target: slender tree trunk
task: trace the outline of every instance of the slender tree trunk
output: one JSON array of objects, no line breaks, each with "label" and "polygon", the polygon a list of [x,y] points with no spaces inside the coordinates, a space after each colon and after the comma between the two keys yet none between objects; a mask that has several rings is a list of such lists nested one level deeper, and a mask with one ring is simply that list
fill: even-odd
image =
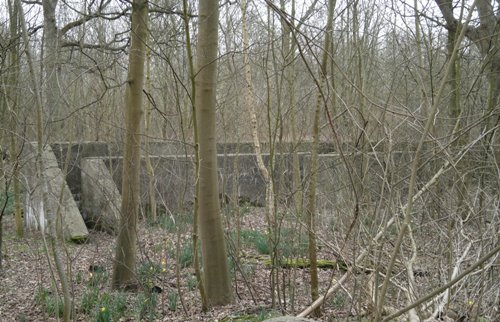
[{"label": "slender tree trunk", "polygon": [[[292,141],[292,187],[293,203],[296,214],[301,215],[303,211],[303,195],[299,157],[297,149],[299,142],[297,131],[297,126],[296,113],[297,115],[296,100],[294,91],[295,81],[295,64],[293,63],[296,40],[291,38],[291,28],[287,23],[283,17],[281,23],[283,35],[282,49],[284,57],[283,65],[288,94],[288,101],[290,112],[290,122]],[[292,0],[291,23],[293,23],[295,16],[295,0]],[[282,10],[285,11],[285,0],[280,0],[280,5]]]},{"label": "slender tree trunk", "polygon": [[[157,212],[156,189],[156,181],[154,169],[152,165],[150,154],[150,149],[151,117],[151,104],[149,101],[146,108],[145,123],[145,132],[146,136],[145,141],[145,160],[146,170],[148,177],[148,181],[149,215],[152,221],[156,223],[157,217]],[[146,56],[147,63],[146,84],[146,90],[149,94],[151,91],[151,50],[148,46]]]},{"label": "slender tree trunk", "polygon": [[56,9],[58,4],[58,0],[45,0],[41,3],[43,4],[44,28],[43,38],[44,44],[44,64],[45,72],[44,89],[45,109],[49,120],[55,119],[60,112],[60,92],[58,84],[59,62],[59,49],[60,45],[59,40],[59,32],[56,19]]},{"label": "slender tree trunk", "polygon": [[[465,31],[465,36],[475,44],[479,51],[484,61],[485,71],[488,71],[489,88],[488,109],[484,112],[490,113],[498,107],[500,96],[500,40],[499,31],[500,25],[498,24],[499,14],[495,9],[490,0],[477,0],[473,2],[477,7],[479,19],[479,25],[474,27],[470,26]],[[446,22],[447,28],[453,31],[457,34],[461,32],[461,28],[464,28],[462,21],[454,17],[453,8],[453,3],[448,0],[435,0]],[[491,128],[500,121],[500,116],[491,117],[486,120],[486,127]],[[488,147],[490,143],[487,142]]]},{"label": "slender tree trunk", "polygon": [[145,52],[145,43],[147,36],[148,9],[146,0],[134,0],[132,4],[131,29],[131,46],[129,56],[129,67],[126,94],[126,131],[123,163],[121,219],[116,248],[112,282],[113,288],[134,288],[136,284],[135,279],[136,256],[137,223],[139,208],[140,165],[141,121],[143,110],[143,95]]},{"label": "slender tree trunk", "polygon": [[[3,219],[5,211],[7,206],[8,200],[8,188],[6,183],[7,181],[4,168],[4,161],[3,157],[4,153],[0,146],[0,199],[4,199],[4,201],[0,203],[0,273],[2,272],[3,266],[3,252],[2,254],[3,246]],[[4,104],[5,106],[4,97],[0,101],[0,112],[4,110]]]},{"label": "slender tree trunk", "polygon": [[248,50],[249,43],[248,36],[247,21],[246,16],[247,4],[246,0],[242,0],[241,4],[242,16],[242,31],[243,45],[244,67],[245,80],[244,99],[245,109],[249,111],[252,127],[252,138],[258,166],[266,184],[266,208],[267,216],[269,217],[274,214],[274,190],[273,181],[267,168],[264,163],[262,155],[258,131],[257,115],[255,109],[256,102],[253,99],[253,88],[251,68],[249,59]]},{"label": "slender tree trunk", "polygon": [[424,84],[423,83],[423,73],[420,72],[423,66],[422,42],[422,38],[421,31],[422,30],[420,20],[419,13],[418,0],[414,0],[414,9],[415,31],[415,45],[417,60],[416,58],[417,66],[416,71],[417,79],[420,95],[420,99],[419,103],[422,108],[422,113],[425,118],[428,114],[428,105],[426,101],[426,97],[427,97]]},{"label": "slender tree trunk", "polygon": [[[13,162],[12,167],[13,193],[16,230],[16,235],[23,238],[24,230],[21,206],[21,196],[19,174],[19,164],[16,135],[18,127],[17,126],[17,116],[16,111],[18,107],[19,97],[19,93],[16,89],[18,85],[19,79],[20,64],[19,61],[19,44],[17,41],[16,43],[9,52],[9,64],[12,71],[9,79],[10,89],[8,95],[12,103],[11,107],[7,106],[9,110],[10,120],[10,154]],[[13,1],[9,0],[8,2],[10,23],[10,39],[16,39],[19,35],[19,11]]]},{"label": "slender tree trunk", "polygon": [[0,214],[0,272],[2,271],[3,267],[3,255],[2,251],[3,247],[3,214]]},{"label": "slender tree trunk", "polygon": [[190,32],[189,26],[188,7],[187,0],[183,0],[184,23],[186,40],[186,48],[188,59],[189,74],[191,89],[191,97],[192,101],[191,103],[193,122],[195,125],[193,129],[195,152],[195,171],[196,175],[195,186],[195,197],[193,209],[193,231],[192,235],[193,247],[193,263],[199,291],[202,303],[202,310],[207,311],[208,307],[207,299],[200,267],[198,252],[199,232],[198,224],[199,212],[199,203],[198,199],[199,193],[199,168],[200,164],[199,155],[199,138],[197,125],[197,117],[195,100],[196,94],[195,76]]},{"label": "slender tree trunk", "polygon": [[219,10],[217,0],[199,0],[199,14],[197,60],[197,72],[195,80],[196,90],[195,99],[199,140],[199,189],[198,193],[199,207],[199,225],[202,248],[205,290],[207,298],[208,306],[226,305],[233,300],[227,259],[227,255],[219,203],[217,173],[216,128],[215,110],[216,106],[216,87],[217,65],[218,32]]},{"label": "slender tree trunk", "polygon": [[[462,29],[459,34],[454,48],[453,48],[450,60],[443,75],[443,79],[440,84],[428,118],[426,122],[424,130],[420,138],[412,161],[410,178],[408,186],[408,199],[407,206],[404,210],[404,218],[393,250],[391,254],[390,260],[386,270],[386,275],[381,287],[377,305],[375,321],[380,321],[385,301],[385,297],[393,269],[405,235],[411,220],[411,214],[413,210],[413,194],[416,188],[416,180],[420,158],[422,152],[422,148],[426,139],[430,132],[433,123],[433,119],[437,112],[443,93],[445,87],[452,68],[455,67],[450,63],[453,62],[458,51],[459,45],[464,36],[466,29]],[[466,23],[470,21],[474,4],[469,12]]]},{"label": "slender tree trunk", "polygon": [[[20,24],[23,41],[25,44],[25,51],[33,90],[35,94],[36,116],[37,157],[36,161],[37,173],[39,184],[42,190],[42,199],[44,207],[39,211],[46,212],[51,208],[47,206],[49,202],[47,180],[45,176],[43,162],[42,158],[44,149],[44,116],[43,103],[39,84],[38,84],[34,69],[33,62],[28,39],[28,35],[26,23],[22,5],[20,0],[16,0],[16,5],[19,12]],[[63,321],[66,322],[70,320],[72,307],[72,303],[67,275],[64,268],[59,251],[59,239],[62,238],[62,230],[61,221],[56,218],[56,214],[50,213],[45,213],[49,229],[49,240],[56,270],[58,275],[63,295]],[[53,35],[49,34],[55,31],[50,28],[44,31],[44,38],[47,32],[50,39]],[[50,87],[45,87],[45,96],[50,98],[53,93],[48,93]],[[45,24],[45,18],[49,19],[44,14],[44,26]],[[45,5],[49,5],[44,2],[44,11],[46,10]],[[49,62],[54,65],[58,62]],[[56,56],[51,59],[57,60]],[[53,10],[55,14],[55,3]],[[53,22],[48,22],[49,26]],[[54,283],[58,282],[54,278]]]},{"label": "slender tree trunk", "polygon": [[[307,224],[309,240],[310,281],[311,289],[311,297],[314,302],[319,297],[318,287],[317,256],[316,243],[316,231],[315,227],[316,207],[316,192],[318,173],[318,161],[319,139],[320,132],[319,123],[320,113],[322,102],[326,102],[327,97],[324,96],[323,87],[326,80],[329,48],[333,22],[333,13],[335,4],[335,0],[328,0],[328,14],[325,38],[324,41],[324,49],[320,68],[320,77],[317,100],[314,114],[312,134],[313,136],[313,144],[311,154],[311,180],[308,193],[308,203],[306,211],[307,215]],[[319,307],[315,310],[314,315],[318,316],[320,313]]]}]

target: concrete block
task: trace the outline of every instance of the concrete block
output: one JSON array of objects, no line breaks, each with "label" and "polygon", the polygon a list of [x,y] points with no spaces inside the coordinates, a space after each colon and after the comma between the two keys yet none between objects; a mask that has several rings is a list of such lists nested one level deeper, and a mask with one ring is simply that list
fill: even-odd
[{"label": "concrete block", "polygon": [[[55,222],[56,215],[59,211],[62,217],[62,223],[64,238],[68,240],[79,241],[86,239],[88,236],[88,231],[76,203],[66,182],[65,177],[50,146],[45,146],[42,156],[42,170],[44,174],[45,182],[41,182],[36,171],[37,165],[37,143],[27,144],[25,156],[27,161],[22,170],[25,175],[27,183],[25,208],[26,220],[26,224],[35,223],[35,228],[45,228],[45,220]],[[48,227],[48,233],[54,233],[56,227]],[[47,198],[44,203],[43,197],[45,191]]]},{"label": "concrete block", "polygon": [[99,158],[86,158],[81,160],[81,190],[82,214],[86,222],[98,229],[114,234],[116,234],[120,218],[121,196],[116,186],[110,173],[103,160]]}]

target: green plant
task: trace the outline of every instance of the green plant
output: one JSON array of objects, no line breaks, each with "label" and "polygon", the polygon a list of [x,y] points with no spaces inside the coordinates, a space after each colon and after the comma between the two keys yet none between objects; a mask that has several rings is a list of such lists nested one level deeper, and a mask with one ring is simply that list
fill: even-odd
[{"label": "green plant", "polygon": [[99,300],[94,309],[97,313],[96,314],[96,321],[116,321],[120,319],[123,315],[126,309],[126,298],[124,293],[105,293],[100,296]]},{"label": "green plant", "polygon": [[190,291],[194,291],[196,288],[198,284],[198,282],[195,276],[191,275],[187,278],[187,282],[188,290]]},{"label": "green plant", "polygon": [[99,290],[96,288],[91,288],[86,290],[82,296],[80,307],[80,308],[85,314],[89,314],[95,308],[99,301]]},{"label": "green plant", "polygon": [[106,322],[111,321],[111,315],[110,310],[106,307],[101,307],[97,314],[96,321],[99,322]]},{"label": "green plant", "polygon": [[83,280],[83,273],[80,271],[79,270],[76,274],[75,279],[77,284],[81,284]]},{"label": "green plant", "polygon": [[345,295],[342,293],[338,293],[332,298],[331,303],[335,308],[341,308],[345,305],[346,299]]},{"label": "green plant", "polygon": [[113,313],[115,313],[112,315],[117,317],[117,319],[121,317],[124,313],[127,307],[126,306],[126,297],[124,293],[120,292],[117,293],[116,292],[112,302]]},{"label": "green plant", "polygon": [[168,306],[169,310],[174,312],[177,310],[178,298],[178,294],[175,292],[173,292],[168,294]]},{"label": "green plant", "polygon": [[149,293],[142,293],[138,295],[136,299],[135,308],[136,316],[138,320],[150,320],[150,321],[154,320],[156,315],[157,297],[156,293],[147,292]]},{"label": "green plant", "polygon": [[156,223],[149,222],[153,225],[157,225],[164,230],[170,233],[174,233],[179,230],[183,231],[192,224],[192,215],[183,213],[173,214],[163,213],[157,217]]},{"label": "green plant", "polygon": [[163,214],[162,215],[158,217],[157,222],[159,226],[160,227],[170,233],[173,233],[177,231],[176,221],[173,215]]},{"label": "green plant", "polygon": [[39,287],[35,295],[35,302],[43,307],[50,316],[56,316],[63,317],[63,303],[61,299],[51,294],[51,292],[47,288]]},{"label": "green plant", "polygon": [[[191,241],[190,241],[185,244],[181,248],[178,260],[182,268],[183,268],[187,267],[191,265],[193,261],[193,246]],[[200,256],[201,251],[201,247],[198,247],[198,256]]]},{"label": "green plant", "polygon": [[161,265],[157,263],[151,261],[147,261],[143,263],[142,263],[137,270],[137,275],[140,282],[146,289],[150,289],[154,284],[155,277],[159,274],[161,273],[162,269]]},{"label": "green plant", "polygon": [[281,316],[282,315],[275,311],[264,310],[261,310],[258,315],[258,317],[257,315],[258,321],[262,321],[275,317]]},{"label": "green plant", "polygon": [[103,270],[96,270],[98,271],[90,272],[90,277],[88,282],[88,286],[91,287],[97,287],[104,286],[107,282],[109,278],[109,273]]},{"label": "green plant", "polygon": [[267,235],[259,231],[253,230],[243,230],[240,235],[243,243],[253,245],[259,253],[260,254],[266,255],[270,254],[270,252]]},{"label": "green plant", "polygon": [[298,256],[302,257],[308,255],[308,240],[303,236],[297,235],[296,229],[290,228],[282,228],[280,231],[280,235],[279,252],[281,256],[286,257],[294,257]]},{"label": "green plant", "polygon": [[100,290],[96,288],[92,288],[86,290],[82,297],[80,308],[84,314],[93,316],[93,320],[100,321],[115,321],[120,319],[123,315],[126,309],[126,298],[125,294],[120,292],[112,293],[100,293]]}]

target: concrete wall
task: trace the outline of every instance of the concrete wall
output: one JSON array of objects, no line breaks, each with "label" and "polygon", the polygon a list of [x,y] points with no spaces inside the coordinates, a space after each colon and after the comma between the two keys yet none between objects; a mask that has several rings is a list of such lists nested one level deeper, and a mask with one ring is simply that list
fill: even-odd
[{"label": "concrete wall", "polygon": [[[157,182],[157,200],[171,211],[177,212],[190,210],[194,199],[194,161],[192,156],[185,156],[184,151],[192,152],[192,147],[180,143],[164,142],[153,142],[149,147],[149,152],[158,154],[151,157]],[[218,152],[223,153],[218,156],[220,191],[231,197],[233,183],[236,179],[239,197],[258,205],[264,205],[265,191],[264,182],[258,169],[255,156],[251,153],[243,153],[254,151],[250,143],[242,144],[218,144]],[[351,180],[357,185],[361,185],[360,176],[362,157],[347,146],[345,156],[349,163],[348,168],[344,163],[343,159],[338,153],[328,153],[320,155],[319,161],[318,190],[318,209],[347,208],[352,207],[353,198]],[[383,181],[385,165],[389,162],[391,171],[387,175],[391,189],[397,189],[403,196],[407,184],[413,152],[407,152],[409,147],[401,147],[403,152],[393,152],[389,158],[382,152],[368,154],[368,168],[359,198],[361,203],[378,200]],[[120,145],[110,145],[100,142],[85,142],[71,146],[71,155],[67,180],[72,192],[78,196],[81,192],[81,159],[88,157],[102,158],[110,172],[117,187],[121,190],[122,162]],[[291,200],[291,178],[292,170],[290,154],[277,154],[275,158],[275,178],[278,201],[282,204]],[[305,152],[299,152],[303,189],[307,189],[309,180],[309,154]],[[69,144],[65,143],[52,145],[60,165],[64,167],[64,161]],[[142,203],[147,204],[147,179],[143,159],[141,179]],[[309,143],[303,143],[296,146],[285,144],[279,148],[283,151],[294,149],[307,152],[310,147]],[[433,157],[433,162],[423,166],[428,170],[442,164],[443,160]],[[332,144],[323,144],[321,148],[322,152],[329,152],[334,148]],[[424,182],[429,171],[419,171],[419,181]],[[264,162],[268,164],[269,155],[264,155]],[[471,153],[470,158],[478,158],[477,154]],[[264,143],[264,150],[269,148]],[[231,153],[240,150],[239,154]],[[427,156],[423,155],[423,162]]]},{"label": "concrete wall", "polygon": [[50,146],[45,146],[41,159],[41,165],[44,177],[41,181],[37,175],[37,143],[28,143],[25,148],[23,157],[25,161],[21,170],[26,180],[24,192],[25,194],[25,220],[27,225],[47,232],[53,234],[55,233],[54,227],[45,227],[50,218],[53,224],[55,223],[56,215],[61,215],[64,238],[69,240],[80,241],[86,239],[88,232],[76,203],[65,179],[65,177],[59,166],[55,156]]}]

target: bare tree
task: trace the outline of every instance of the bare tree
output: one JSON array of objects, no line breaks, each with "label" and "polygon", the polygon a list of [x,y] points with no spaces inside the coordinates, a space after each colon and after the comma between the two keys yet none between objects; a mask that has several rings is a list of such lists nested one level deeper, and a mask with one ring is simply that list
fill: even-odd
[{"label": "bare tree", "polygon": [[195,102],[196,108],[199,145],[199,171],[198,175],[199,185],[198,195],[199,207],[199,224],[202,249],[205,289],[208,307],[231,303],[233,299],[227,262],[227,255],[220,210],[217,175],[217,158],[215,130],[216,124],[215,112],[216,100],[217,53],[218,43],[218,28],[219,12],[217,0],[199,0],[199,9],[198,39],[197,48],[197,71],[195,80],[196,90]]},{"label": "bare tree", "polygon": [[146,48],[148,13],[147,0],[134,0],[132,4],[131,29],[131,46],[129,56],[129,67],[126,92],[126,139],[124,148],[122,190],[121,221],[117,241],[112,282],[113,288],[134,288],[135,284],[137,225],[140,197],[139,191],[140,183],[140,174],[141,120],[143,113],[143,98],[144,68]]},{"label": "bare tree", "polygon": [[488,0],[477,0],[475,1],[479,16],[479,26],[464,26],[464,22],[455,17],[453,8],[454,8],[453,2],[449,0],[435,0],[441,12],[446,23],[445,27],[450,30],[452,35],[458,34],[461,28],[466,28],[465,32],[465,36],[475,44],[479,51],[484,61],[484,69],[487,73],[489,81],[488,111],[490,112],[498,106],[500,94],[500,38],[498,34],[498,28],[499,12],[494,10],[494,1]]}]

